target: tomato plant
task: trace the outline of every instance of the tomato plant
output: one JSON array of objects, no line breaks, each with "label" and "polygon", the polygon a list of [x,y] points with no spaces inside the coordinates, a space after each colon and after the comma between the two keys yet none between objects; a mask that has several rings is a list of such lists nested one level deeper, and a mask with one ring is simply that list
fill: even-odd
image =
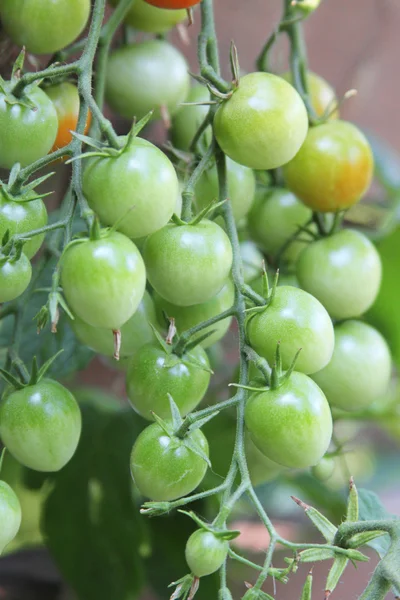
[{"label": "tomato plant", "polygon": [[[187,16],[185,10],[166,10],[162,7],[158,8],[149,3],[144,0],[135,0],[128,12],[125,18],[125,23],[138,30],[151,33],[163,33],[170,30],[176,25],[184,21]],[[118,6],[118,0],[112,0],[111,5]]]},{"label": "tomato plant", "polygon": [[205,530],[199,529],[192,534],[188,540],[185,551],[186,561],[193,574],[197,577],[204,577],[218,571],[227,558],[229,546],[228,542],[215,536],[214,533]]},{"label": "tomato plant", "polygon": [[[71,141],[73,137],[72,132],[76,130],[79,115],[80,103],[78,90],[76,86],[69,82],[52,85],[45,88],[46,93],[54,104],[57,113],[58,121],[58,127],[57,136],[53,146],[52,151],[67,146]],[[91,114],[89,111],[86,123],[84,133],[88,132],[91,121]]]},{"label": "tomato plant", "polygon": [[0,521],[2,524],[0,535],[0,555],[5,548],[16,536],[20,527],[21,521],[21,507],[17,496],[10,486],[5,481],[0,481]]}]

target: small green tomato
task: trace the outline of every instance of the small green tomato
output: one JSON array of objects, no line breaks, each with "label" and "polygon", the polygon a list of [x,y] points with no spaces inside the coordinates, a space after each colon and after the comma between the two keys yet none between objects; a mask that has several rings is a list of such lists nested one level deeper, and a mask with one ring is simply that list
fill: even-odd
[{"label": "small green tomato", "polygon": [[213,533],[202,529],[197,529],[189,538],[186,545],[185,554],[186,560],[189,567],[194,575],[199,578],[209,575],[218,571],[227,558],[229,547],[228,541],[216,537]]}]

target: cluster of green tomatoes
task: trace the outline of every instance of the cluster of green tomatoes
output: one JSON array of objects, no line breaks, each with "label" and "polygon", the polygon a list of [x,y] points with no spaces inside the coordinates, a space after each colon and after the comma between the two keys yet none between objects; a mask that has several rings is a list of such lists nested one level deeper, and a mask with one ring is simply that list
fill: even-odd
[{"label": "cluster of green tomatoes", "polygon": [[[269,379],[251,365],[250,391],[245,410],[248,454],[266,460],[272,469],[315,467],[325,476],[331,470],[328,454],[333,428],[331,409],[354,412],[370,406],[386,391],[391,373],[391,356],[382,335],[360,319],[376,299],[382,277],[379,255],[365,234],[349,229],[336,229],[336,216],[357,203],[368,189],[373,175],[373,158],[367,139],[357,127],[338,118],[337,101],[330,85],[312,72],[307,75],[310,100],[320,123],[310,128],[306,106],[291,82],[291,76],[257,72],[243,76],[217,108],[213,124],[199,137],[197,150],[208,147],[213,135],[226,156],[229,198],[241,241],[243,283],[254,289],[246,322],[247,344],[272,367]],[[189,221],[181,220],[183,163],[174,164],[166,154],[134,131],[112,147],[105,144],[84,161],[83,194],[96,217],[88,235],[77,237],[64,248],[60,262],[62,291],[71,313],[70,324],[80,341],[104,356],[119,355],[126,369],[127,395],[134,410],[151,423],[134,442],[130,463],[132,476],[143,497],[164,503],[188,495],[201,484],[208,468],[209,446],[202,429],[175,427],[170,412],[176,410],[185,418],[206,396],[212,374],[206,349],[222,339],[231,325],[231,315],[212,324],[181,344],[179,334],[232,308],[236,297],[232,277],[233,249],[223,223],[212,203],[218,196],[218,173],[213,157],[195,185],[195,216]],[[109,55],[105,94],[111,108],[122,117],[140,119],[152,111],[155,120],[167,111],[172,120],[171,138],[175,148],[189,154],[194,136],[208,112],[209,91],[203,85],[190,86],[187,62],[166,40],[157,39],[121,46]],[[59,471],[76,451],[81,429],[80,410],[71,392],[35,367],[28,384],[10,376],[0,407],[0,436],[7,450],[25,466],[40,471]],[[16,73],[9,82],[0,81],[0,167],[10,170],[17,162],[23,167],[70,142],[70,130],[75,127],[80,103],[75,84],[67,82],[43,89],[35,83],[20,90]],[[15,301],[27,288],[31,278],[31,259],[43,243],[43,235],[28,235],[48,222],[45,203],[30,183],[18,187],[12,179],[0,188],[0,234],[4,238],[0,258],[0,302]],[[0,11],[3,26],[15,42],[36,53],[56,52],[78,36],[89,16],[89,0],[68,0],[68,13],[76,25],[68,39],[37,34],[43,24],[33,18],[54,5],[54,31],[63,23],[60,2],[25,2],[22,12],[20,0],[3,0]],[[188,540],[187,559],[194,574],[199,577],[217,570],[227,556],[228,540],[201,528]],[[126,22],[146,32],[163,33],[187,15],[182,9],[193,4],[135,1]],[[0,483],[0,550],[15,536],[21,516],[13,490]],[[273,265],[278,256],[284,266],[280,283],[267,290],[261,264],[265,258]],[[173,319],[179,335],[165,341],[160,334],[167,318]]]}]

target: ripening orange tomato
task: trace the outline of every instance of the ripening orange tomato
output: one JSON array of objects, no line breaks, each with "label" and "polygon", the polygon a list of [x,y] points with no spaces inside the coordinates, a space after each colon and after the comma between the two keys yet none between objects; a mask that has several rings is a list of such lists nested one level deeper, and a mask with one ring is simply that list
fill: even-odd
[{"label": "ripening orange tomato", "polygon": [[170,9],[188,9],[200,3],[201,0],[145,0],[149,4],[155,6],[159,8]]},{"label": "ripening orange tomato", "polygon": [[[53,146],[52,151],[65,147],[72,141],[72,131],[75,131],[77,126],[80,106],[80,102],[78,90],[76,86],[68,81],[45,88],[45,91],[54,104],[58,118],[58,130],[56,139]],[[88,132],[91,121],[91,115],[89,111],[85,127],[85,134]]]}]

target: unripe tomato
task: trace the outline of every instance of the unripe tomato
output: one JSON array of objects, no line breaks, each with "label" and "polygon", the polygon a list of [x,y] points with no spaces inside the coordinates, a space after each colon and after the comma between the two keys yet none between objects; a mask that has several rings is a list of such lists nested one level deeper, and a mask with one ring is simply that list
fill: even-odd
[{"label": "unripe tomato", "polygon": [[295,11],[299,13],[302,17],[307,16],[313,12],[319,7],[321,0],[295,0]]},{"label": "unripe tomato", "polygon": [[77,447],[81,431],[81,415],[79,407],[74,397],[66,388],[56,381],[48,379],[44,379],[37,383],[13,392],[9,395],[2,399],[0,406],[0,437],[10,453],[23,465],[38,471],[51,472],[60,470],[72,457]]},{"label": "unripe tomato", "polygon": [[5,257],[0,253],[0,303],[11,301],[19,297],[26,289],[31,281],[32,269],[29,259],[22,253],[19,259],[17,260],[13,257]]},{"label": "unripe tomato", "polygon": [[232,160],[254,169],[269,170],[282,166],[295,156],[305,140],[308,128],[308,118],[305,106],[298,92],[282,78],[268,73],[252,73],[241,78],[239,86],[233,93],[232,97],[222,103],[215,114],[214,129],[217,140],[222,149]]},{"label": "unripe tomato", "polygon": [[[34,104],[35,108],[20,104],[9,104],[4,93],[0,89],[0,168],[11,169],[14,164],[18,162],[24,167],[47,155],[53,145],[57,135],[58,121],[56,110],[53,104],[43,90],[34,85],[26,88],[21,99],[22,103],[25,99]],[[4,86],[11,92],[11,82],[5,82]]]},{"label": "unripe tomato", "polygon": [[389,349],[386,342],[379,332],[372,327],[359,321],[351,320],[335,326],[335,346],[332,358],[328,365],[318,373],[313,374],[313,378],[325,393],[330,404],[347,411],[355,411],[365,409],[387,392],[391,375],[391,358]]},{"label": "unripe tomato", "polygon": [[380,257],[375,247],[369,239],[361,233],[354,230],[343,230],[333,235],[314,242],[304,249],[298,260],[296,274],[302,288],[317,298],[325,307],[333,319],[343,319],[360,316],[370,308],[376,299],[381,282],[382,268]]},{"label": "unripe tomato", "polygon": [[[262,193],[258,193],[254,204],[248,216],[248,226],[251,237],[268,255],[275,256],[292,235],[297,231],[298,227],[304,225],[312,216],[312,211],[303,205],[290,191],[283,188],[271,188]],[[286,260],[294,261],[305,246],[303,242],[297,240],[292,242],[283,255]],[[303,239],[307,234],[301,234]]]},{"label": "unripe tomato", "polygon": [[133,316],[144,295],[146,280],[145,267],[141,256],[133,242],[119,232],[108,233],[96,240],[86,240],[72,243],[64,252],[62,263],[61,281],[66,299],[73,313],[94,327],[117,330]]},{"label": "unripe tomato", "polygon": [[275,462],[262,453],[254,443],[249,432],[246,432],[245,439],[245,447],[246,459],[252,484],[255,487],[262,485],[277,478],[280,473],[284,470],[281,465]]},{"label": "unripe tomato", "polygon": [[170,9],[187,9],[199,4],[201,0],[145,0],[150,4],[157,7],[161,8]]},{"label": "unripe tomato", "polygon": [[[237,223],[247,215],[253,203],[255,194],[255,176],[252,170],[237,163],[228,158],[227,163],[228,197],[231,204],[234,216]],[[211,167],[204,171],[197,183],[195,188],[196,202],[197,208],[200,210],[208,206],[214,200],[218,197],[218,175],[216,166],[212,165]]]},{"label": "unripe tomato", "polygon": [[84,172],[83,190],[90,206],[99,217],[103,224],[112,226],[119,221],[118,229],[130,238],[139,238],[153,233],[167,224],[176,209],[177,198],[180,192],[178,179],[172,163],[164,153],[148,141],[137,136],[122,153],[116,156],[96,157],[90,160]]},{"label": "unripe tomato", "polygon": [[227,558],[229,547],[228,541],[217,538],[214,534],[203,529],[198,529],[190,536],[187,542],[185,552],[186,561],[192,573],[197,577],[203,577],[209,575],[218,571]]},{"label": "unripe tomato", "polygon": [[305,291],[289,286],[278,286],[274,298],[268,307],[250,318],[247,325],[247,333],[251,347],[268,361],[270,365],[274,364],[277,344],[280,342],[283,369],[288,369],[292,362],[298,350],[302,349],[296,363],[296,370],[306,374],[315,373],[327,365],[331,359],[334,346],[334,332],[331,320],[327,312],[320,302]]},{"label": "unripe tomato", "polygon": [[364,134],[354,124],[339,120],[327,123],[311,128],[303,145],[295,157],[284,168],[284,175],[287,185],[304,203],[315,211],[326,212],[334,212],[347,209],[359,201],[369,188],[373,176],[374,162],[371,148]]},{"label": "unripe tomato", "polygon": [[324,457],[318,464],[312,467],[312,473],[315,478],[319,480],[324,482],[331,478],[335,470],[335,459],[330,457]]},{"label": "unripe tomato", "polygon": [[0,17],[5,31],[17,45],[25,47],[28,52],[39,54],[50,54],[58,51],[72,43],[83,31],[87,23],[90,12],[90,0],[2,0],[0,7]]},{"label": "unripe tomato", "polygon": [[240,243],[240,254],[242,259],[244,283],[250,284],[257,278],[261,278],[262,270],[262,266],[264,258],[262,253],[258,249],[255,243],[250,240],[246,240],[241,242]]},{"label": "unripe tomato", "polygon": [[[63,82],[45,88],[46,93],[52,101],[56,109],[58,120],[58,130],[56,139],[53,146],[52,151],[65,147],[73,140],[72,132],[76,130],[79,115],[80,105],[80,100],[77,86],[69,82]],[[86,122],[84,134],[88,132],[91,121],[91,114],[89,111]]]},{"label": "unripe tomato", "polygon": [[[141,494],[155,501],[171,501],[191,493],[201,482],[207,469],[207,464],[205,460],[185,445],[185,441],[175,436],[168,436],[157,422],[146,428],[138,437],[133,447],[130,462],[132,476]],[[206,438],[199,429],[190,434],[191,440],[198,445],[206,456],[208,456],[208,444]]]},{"label": "unripe tomato", "polygon": [[[172,126],[171,135],[173,144],[175,147],[184,151],[189,151],[192,142],[200,126],[204,120],[211,106],[206,105],[198,105],[196,106],[182,106],[176,113],[172,121]],[[184,102],[205,102],[210,100],[210,93],[204,85],[196,84],[191,87],[187,96]],[[212,130],[210,125],[203,134],[201,138],[203,144],[208,146],[212,138]]]},{"label": "unripe tomato", "polygon": [[[331,85],[323,78],[310,71],[307,74],[307,80],[308,88],[311,104],[317,117],[321,117],[334,108],[337,104],[337,99],[335,91]],[[293,85],[293,80],[291,71],[279,75],[284,79]],[[339,118],[339,111],[337,109],[329,115],[329,120]]]},{"label": "unripe tomato", "polygon": [[[121,328],[121,346],[120,353],[121,359],[134,355],[140,348],[154,339],[154,335],[151,325],[156,326],[157,322],[155,309],[153,301],[149,293],[146,290],[143,298],[136,311],[133,315]],[[110,357],[114,357],[114,337],[111,330],[91,326],[78,317],[69,321],[70,325],[78,339],[97,353]]]},{"label": "unripe tomato", "polygon": [[218,294],[227,282],[232,264],[232,248],[228,237],[221,227],[210,221],[205,220],[195,225],[180,225],[170,224],[147,238],[143,253],[149,282],[160,295],[170,302],[179,306],[189,306],[206,302]]},{"label": "unripe tomato", "polygon": [[294,372],[289,379],[276,389],[270,389],[253,394],[246,403],[245,421],[253,441],[260,451],[272,460],[284,466],[294,468],[302,468],[314,465],[320,461],[329,447],[332,434],[332,418],[328,402],[319,387],[308,377],[302,373]]},{"label": "unripe tomato", "polygon": [[[39,199],[21,202],[9,201],[4,194],[0,187],[0,238],[1,240],[8,229],[10,235],[26,233],[44,227],[47,223],[47,211],[43,201]],[[37,253],[44,239],[44,234],[33,237],[24,244],[24,254],[30,259]],[[32,196],[36,195],[32,192]]]},{"label": "unripe tomato", "polygon": [[21,520],[22,516],[21,511],[21,507],[17,496],[10,486],[5,481],[0,481],[0,551],[0,555],[8,544],[14,539],[18,532],[21,524]]},{"label": "unripe tomato", "polygon": [[126,383],[128,397],[134,410],[146,419],[153,420],[152,412],[164,419],[170,418],[171,412],[168,394],[170,394],[178,407],[182,416],[195,409],[206,393],[210,380],[210,365],[204,349],[200,346],[194,348],[180,357],[173,354],[167,354],[160,345],[150,343],[140,349],[128,367]]},{"label": "unripe tomato", "polygon": [[189,91],[190,82],[187,63],[183,55],[168,42],[161,40],[148,40],[141,43],[122,47],[113,51],[109,57],[106,76],[106,99],[112,109],[120,115],[128,119],[140,119],[154,109],[153,118],[161,118],[161,113],[160,107],[165,107],[171,116],[176,113],[181,102],[185,100]]},{"label": "unripe tomato", "polygon": [[[206,302],[190,306],[178,306],[171,303],[166,300],[155,291],[153,296],[160,325],[165,325],[164,313],[169,317],[173,317],[178,331],[182,332],[195,326],[227,310],[233,306],[235,294],[233,282],[229,279],[219,293]],[[199,334],[195,335],[192,339],[195,340],[209,331],[215,332],[201,343],[202,348],[207,348],[223,338],[229,329],[232,319],[233,318],[229,317],[202,330]]]},{"label": "unripe tomato", "polygon": [[[187,14],[185,10],[164,10],[152,5],[144,0],[135,0],[132,4],[125,18],[125,23],[137,30],[152,33],[165,33],[181,22],[185,20]],[[119,0],[110,0],[113,7],[118,5]]]}]

